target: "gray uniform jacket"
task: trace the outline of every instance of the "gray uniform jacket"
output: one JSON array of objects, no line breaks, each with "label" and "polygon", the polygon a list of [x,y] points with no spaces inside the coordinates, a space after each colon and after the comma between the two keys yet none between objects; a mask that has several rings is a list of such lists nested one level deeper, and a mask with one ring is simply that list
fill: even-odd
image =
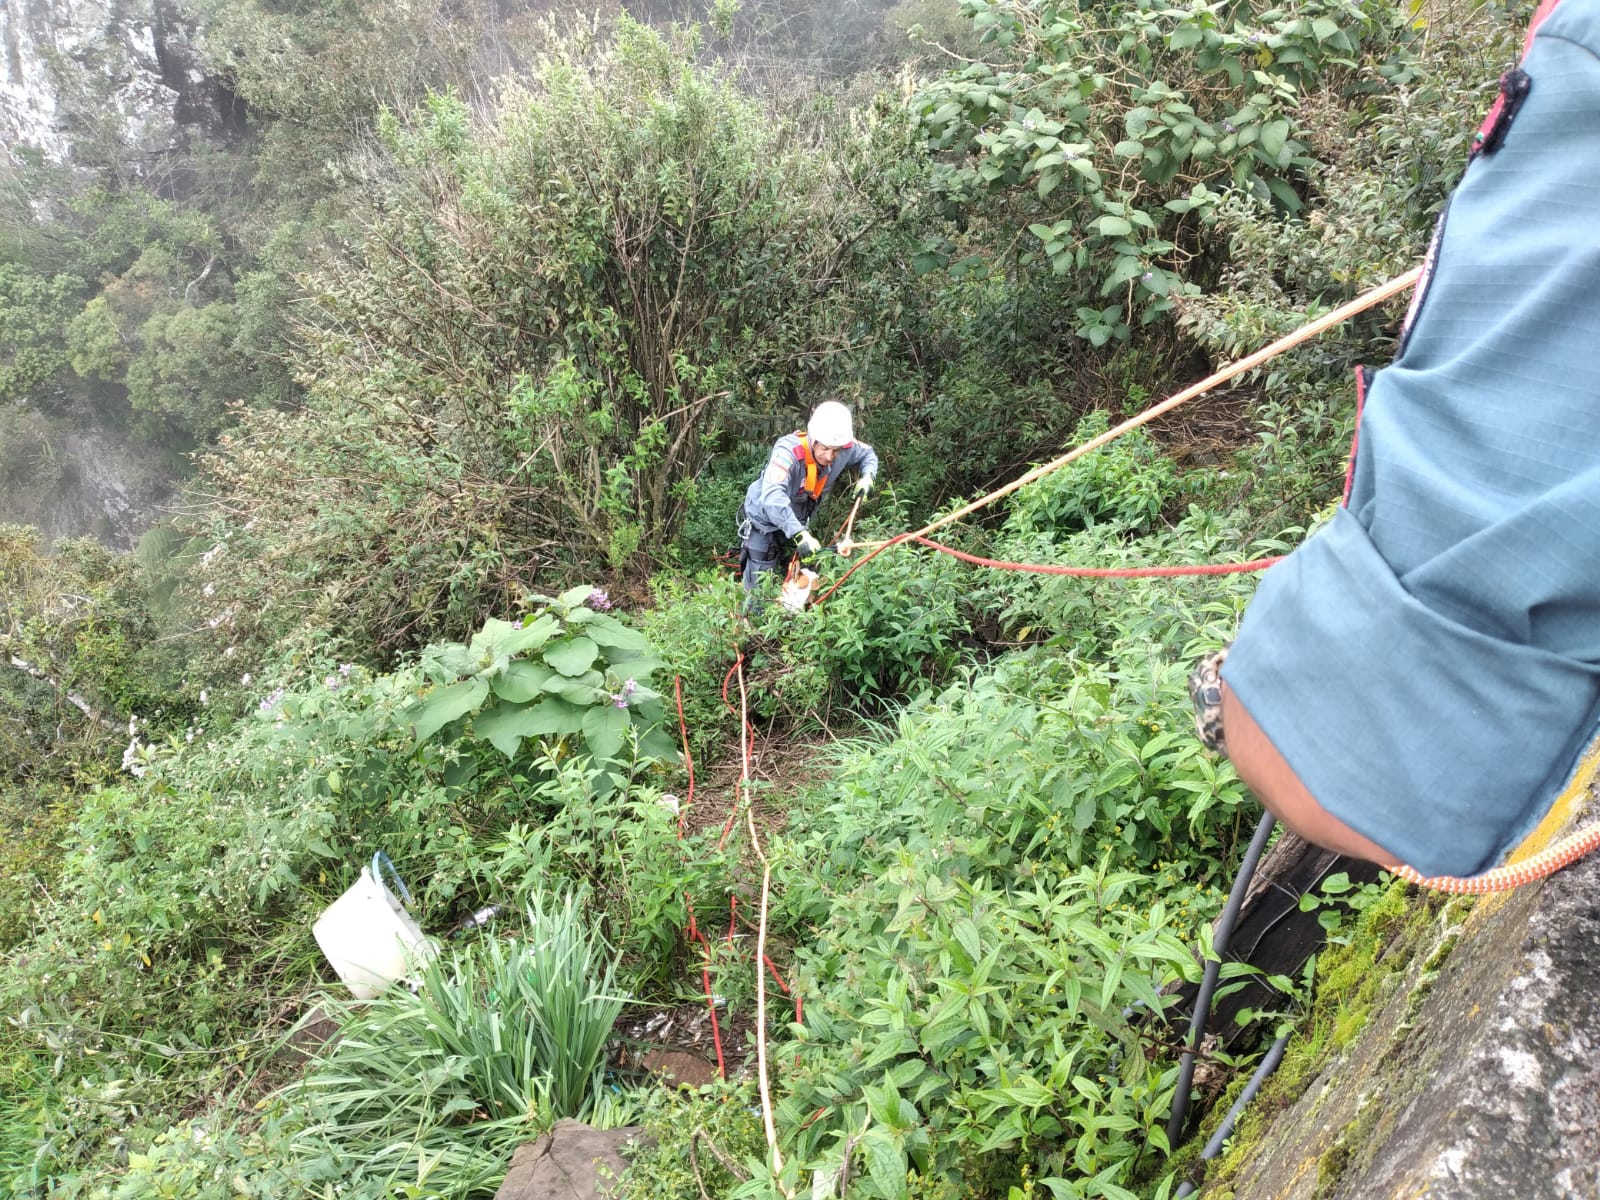
[{"label": "gray uniform jacket", "polygon": [[[742,511],[756,531],[764,533],[780,532],[789,537],[796,537],[821,503],[805,490],[807,472],[804,452],[797,434],[786,434],[776,441],[767,465],[747,491]],[[857,441],[838,451],[828,468],[817,467],[824,481],[822,496],[826,496],[839,474],[852,467],[858,467],[862,475],[876,475],[879,467],[878,458],[870,445]]]}]

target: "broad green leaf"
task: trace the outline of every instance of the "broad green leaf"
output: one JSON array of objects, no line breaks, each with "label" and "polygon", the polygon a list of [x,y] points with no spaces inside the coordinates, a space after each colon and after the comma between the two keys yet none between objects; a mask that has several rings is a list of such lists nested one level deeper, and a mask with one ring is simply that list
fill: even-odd
[{"label": "broad green leaf", "polygon": [[464,675],[475,673],[478,665],[464,644],[452,642],[430,645],[424,650],[421,663],[423,672],[427,677],[442,682],[454,681]]},{"label": "broad green leaf", "polygon": [[1269,179],[1265,183],[1272,194],[1284,207],[1288,212],[1295,213],[1299,212],[1303,206],[1303,202],[1290,184],[1282,179]]},{"label": "broad green leaf", "polygon": [[543,614],[525,625],[513,629],[497,647],[498,653],[513,657],[544,646],[560,628],[559,622],[548,614]]},{"label": "broad green leaf", "polygon": [[629,627],[615,618],[605,614],[594,614],[585,627],[584,634],[600,645],[631,652],[639,656],[649,656],[652,652],[652,648],[647,638],[641,633]]},{"label": "broad green leaf", "polygon": [[546,684],[556,673],[546,665],[524,660],[513,662],[491,681],[493,689],[498,698],[516,703],[528,703],[544,692]]},{"label": "broad green leaf", "polygon": [[1340,26],[1329,16],[1319,16],[1312,20],[1312,32],[1319,43],[1337,37],[1340,32]]},{"label": "broad green leaf", "polygon": [[584,715],[582,721],[582,732],[593,756],[599,761],[615,758],[621,748],[627,731],[631,725],[631,719],[627,709],[610,704],[590,708]]},{"label": "broad green leaf", "polygon": [[641,736],[639,745],[640,757],[670,762],[678,761],[680,754],[678,744],[662,729],[653,729]]},{"label": "broad green leaf", "polygon": [[1100,217],[1096,223],[1096,227],[1103,236],[1116,237],[1125,236],[1132,232],[1133,225],[1122,217],[1108,214]]},{"label": "broad green leaf", "polygon": [[903,1148],[894,1138],[874,1130],[869,1132],[862,1140],[860,1147],[865,1156],[870,1177],[882,1196],[889,1197],[899,1197],[907,1195],[907,1158]]},{"label": "broad green leaf", "polygon": [[562,592],[556,599],[559,604],[571,607],[583,604],[593,593],[595,589],[590,585],[581,585]]},{"label": "broad green leaf", "polygon": [[562,699],[552,696],[525,710],[529,718],[524,731],[525,736],[538,736],[575,734],[581,731],[585,710]]},{"label": "broad green leaf", "polygon": [[446,724],[476,709],[489,692],[489,683],[484,679],[470,679],[434,689],[406,715],[419,743],[426,740]]},{"label": "broad green leaf", "polygon": [[481,630],[472,637],[468,650],[475,664],[481,664],[483,660],[507,655],[510,653],[502,649],[504,642],[518,628],[510,622],[491,617],[484,624]]},{"label": "broad green leaf", "polygon": [[661,660],[651,655],[640,655],[613,659],[608,664],[608,675],[621,681],[631,677],[637,681],[643,681],[665,665]]},{"label": "broad green leaf", "polygon": [[609,695],[603,687],[603,678],[598,671],[590,671],[574,679],[553,675],[546,685],[547,692],[582,707],[588,707],[602,702],[609,703]]},{"label": "broad green leaf", "polygon": [[1192,25],[1186,25],[1175,29],[1171,35],[1169,42],[1171,49],[1178,51],[1194,48],[1202,43],[1204,36],[1202,30]]},{"label": "broad green leaf", "polygon": [[1260,131],[1260,142],[1263,152],[1274,162],[1278,161],[1284,149],[1290,130],[1289,121],[1280,119],[1263,124]]},{"label": "broad green leaf", "polygon": [[523,738],[542,731],[542,726],[548,722],[548,716],[541,716],[539,710],[542,706],[526,706],[522,704],[502,702],[480,714],[474,719],[473,728],[475,735],[488,741],[509,758],[514,756]]},{"label": "broad green leaf", "polygon": [[562,639],[548,645],[544,652],[545,661],[557,671],[566,676],[580,676],[590,669],[600,651],[596,642],[585,636]]}]

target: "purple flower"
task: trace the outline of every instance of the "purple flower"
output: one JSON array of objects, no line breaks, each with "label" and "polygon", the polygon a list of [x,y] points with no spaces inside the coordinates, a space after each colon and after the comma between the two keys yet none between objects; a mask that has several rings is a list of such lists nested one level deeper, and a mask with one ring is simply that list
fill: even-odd
[{"label": "purple flower", "polygon": [[619,692],[611,694],[610,699],[613,706],[620,708],[627,708],[631,697],[639,688],[634,678],[627,679]]},{"label": "purple flower", "polygon": [[262,700],[258,707],[258,711],[264,714],[272,711],[282,699],[286,691],[285,687],[279,687]]},{"label": "purple flower", "polygon": [[602,612],[609,611],[613,606],[607,592],[603,589],[596,588],[591,593],[587,601],[587,606],[596,611]]},{"label": "purple flower", "polygon": [[1237,132],[1236,128],[1231,121],[1225,121],[1223,127],[1226,133],[1231,134]]}]

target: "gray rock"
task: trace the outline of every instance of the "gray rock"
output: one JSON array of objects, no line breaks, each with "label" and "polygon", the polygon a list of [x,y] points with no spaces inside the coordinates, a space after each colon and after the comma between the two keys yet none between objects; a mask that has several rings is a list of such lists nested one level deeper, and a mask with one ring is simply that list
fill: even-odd
[{"label": "gray rock", "polygon": [[508,1174],[496,1194],[496,1200],[594,1200],[609,1193],[613,1183],[629,1166],[621,1151],[627,1144],[650,1144],[638,1126],[599,1131],[575,1120],[561,1120],[545,1135],[516,1149]]},{"label": "gray rock", "polygon": [[1230,1184],[1236,1200],[1349,1200],[1404,1196],[1435,1200],[1594,1200],[1600,1196],[1600,852],[1546,880],[1479,901],[1457,930],[1443,929],[1431,953],[1424,949],[1351,1047],[1323,1069],[1292,1109],[1277,1115]]}]

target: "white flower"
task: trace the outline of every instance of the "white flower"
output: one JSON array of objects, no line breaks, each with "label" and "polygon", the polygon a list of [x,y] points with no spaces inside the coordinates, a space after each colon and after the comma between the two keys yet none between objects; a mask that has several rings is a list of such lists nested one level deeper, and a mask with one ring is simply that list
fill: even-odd
[{"label": "white flower", "polygon": [[241,686],[249,686],[253,679],[253,675],[247,671],[241,678]]},{"label": "white flower", "polygon": [[202,706],[208,704],[209,697],[207,689],[203,689],[199,692],[198,699]]},{"label": "white flower", "polygon": [[214,595],[215,589],[214,584],[207,582],[202,589],[202,595],[209,598]]}]

